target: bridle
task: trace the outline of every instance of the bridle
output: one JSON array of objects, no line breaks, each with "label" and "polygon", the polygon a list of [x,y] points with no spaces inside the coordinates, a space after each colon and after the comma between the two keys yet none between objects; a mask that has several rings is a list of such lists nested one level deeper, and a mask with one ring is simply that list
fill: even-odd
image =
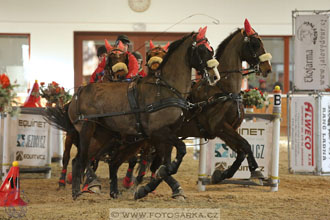
[{"label": "bridle", "polygon": [[260,67],[259,69],[260,62],[270,61],[272,57],[270,53],[265,53],[261,55],[258,56],[256,50],[254,50],[252,45],[251,40],[252,37],[260,39],[259,35],[255,32],[254,34],[247,36],[243,28],[241,32],[241,33],[244,37],[244,46],[246,46],[248,50],[251,57],[248,62],[250,67],[248,68],[244,68],[236,70],[222,71],[218,72],[223,75],[222,76],[222,77],[227,78],[229,73],[241,73],[243,77],[244,76],[249,75],[255,73],[260,73]]}]

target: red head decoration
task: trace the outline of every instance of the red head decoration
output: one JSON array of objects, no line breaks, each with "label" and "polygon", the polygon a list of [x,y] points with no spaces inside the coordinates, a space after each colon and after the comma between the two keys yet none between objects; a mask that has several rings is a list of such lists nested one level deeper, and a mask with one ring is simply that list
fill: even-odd
[{"label": "red head decoration", "polygon": [[149,44],[150,50],[154,48],[155,47],[151,39],[149,42]]},{"label": "red head decoration", "polygon": [[118,49],[124,51],[125,51],[125,47],[123,43],[121,42],[123,41],[119,41],[117,48]]},{"label": "red head decoration", "polygon": [[107,50],[107,52],[110,52],[113,48],[107,40],[105,38],[104,42],[105,40],[105,46]]},{"label": "red head decoration", "polygon": [[170,44],[169,42],[162,48],[166,51],[167,51]]},{"label": "red head decoration", "polygon": [[250,36],[254,34],[255,34],[255,32],[252,28],[248,20],[246,18],[244,24],[246,34],[248,35],[246,36]]},{"label": "red head decoration", "polygon": [[196,35],[197,46],[201,44],[204,44],[208,49],[208,50],[212,51],[212,49],[209,44],[206,38],[205,37],[206,32],[207,28],[207,26],[203,27],[205,28],[199,28],[199,30],[197,36]]}]

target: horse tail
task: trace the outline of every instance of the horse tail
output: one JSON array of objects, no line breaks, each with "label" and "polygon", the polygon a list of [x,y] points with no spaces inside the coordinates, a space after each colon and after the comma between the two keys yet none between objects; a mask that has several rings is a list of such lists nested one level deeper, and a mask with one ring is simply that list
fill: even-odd
[{"label": "horse tail", "polygon": [[51,125],[55,127],[68,133],[73,133],[75,132],[75,128],[69,117],[68,112],[69,104],[71,103],[66,103],[63,108],[57,106],[55,107],[47,108],[43,113],[44,119]]}]

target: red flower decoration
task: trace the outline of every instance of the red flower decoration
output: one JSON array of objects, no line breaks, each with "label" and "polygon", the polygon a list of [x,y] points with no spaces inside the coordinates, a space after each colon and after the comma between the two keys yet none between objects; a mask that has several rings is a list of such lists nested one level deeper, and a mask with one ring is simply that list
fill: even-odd
[{"label": "red flower decoration", "polygon": [[0,77],[0,83],[2,86],[2,88],[8,88],[6,87],[10,86],[10,81],[7,75],[5,74],[1,74]]}]

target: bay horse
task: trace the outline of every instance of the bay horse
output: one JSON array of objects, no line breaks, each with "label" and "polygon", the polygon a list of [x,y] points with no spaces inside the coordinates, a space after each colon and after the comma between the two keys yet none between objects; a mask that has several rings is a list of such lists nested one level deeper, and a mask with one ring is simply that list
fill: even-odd
[{"label": "bay horse", "polygon": [[[219,63],[218,68],[221,78],[215,86],[209,86],[205,81],[201,80],[193,86],[191,94],[189,98],[191,102],[195,104],[196,108],[189,111],[184,111],[184,115],[181,119],[180,125],[174,125],[179,129],[175,130],[178,137],[195,137],[212,139],[216,137],[220,138],[231,148],[237,153],[236,161],[225,171],[216,170],[212,176],[212,183],[218,183],[227,178],[231,178],[239,168],[243,160],[247,158],[251,174],[251,178],[264,178],[253,155],[250,144],[236,130],[241,124],[244,117],[244,108],[241,97],[241,85],[243,76],[242,61],[247,61],[251,67],[250,70],[257,72],[261,72],[265,78],[271,71],[271,67],[270,63],[271,55],[266,52],[260,37],[251,27],[248,21],[245,19],[245,29],[239,29],[226,38],[218,47],[215,56]],[[138,199],[143,197],[154,190],[162,180],[167,177],[167,167],[161,165],[157,172],[158,179],[153,179],[145,186],[141,186],[135,193],[134,198]],[[171,186],[173,193],[173,186],[177,185],[173,178],[167,183]],[[160,152],[165,158],[171,155]],[[160,151],[165,148],[161,147]]]},{"label": "bay horse", "polygon": [[[180,164],[185,153],[185,146],[184,142],[178,139],[169,126],[178,120],[182,112],[182,108],[188,108],[188,104],[186,98],[190,91],[191,68],[195,68],[202,74],[206,73],[207,66],[207,62],[212,59],[213,51],[210,47],[205,36],[206,28],[200,30],[198,34],[193,33],[171,44],[168,53],[165,57],[160,67],[161,71],[153,76],[148,76],[140,80],[139,83],[134,82],[130,84],[124,83],[98,83],[90,84],[79,90],[69,105],[68,114],[71,121],[75,128],[79,133],[80,142],[77,155],[73,161],[73,170],[72,195],[75,200],[80,194],[80,184],[81,174],[86,168],[91,158],[95,156],[104,148],[111,145],[115,151],[119,147],[117,139],[124,139],[131,136],[148,136],[149,140],[161,141],[177,148],[177,156],[175,160],[168,165],[169,175],[176,172]],[[132,101],[127,99],[132,99],[126,91],[132,89],[136,99]],[[109,171],[113,171],[117,172],[118,166]],[[94,149],[89,148],[95,145]],[[139,106],[144,106],[144,108],[139,108]],[[213,71],[208,68],[208,71]]]},{"label": "bay horse", "polygon": [[[58,128],[66,132],[66,136],[65,140],[63,156],[63,166],[61,172],[60,178],[58,183],[59,185],[59,189],[64,188],[66,184],[67,169],[70,158],[70,152],[73,144],[77,147],[79,144],[79,134],[69,122],[69,118],[67,116],[68,107],[68,103],[63,109],[53,108],[48,108],[45,113],[45,117],[48,122]],[[107,51],[105,62],[104,75],[102,79],[103,82],[107,82],[116,81],[125,77],[128,72],[128,67],[127,69],[128,61],[128,57],[123,50],[123,46],[121,42],[119,43],[118,47],[112,47],[105,39],[105,43],[108,53]],[[98,164],[98,160],[93,160],[92,166],[94,171],[97,169]],[[66,120],[62,119],[66,117]]]}]

